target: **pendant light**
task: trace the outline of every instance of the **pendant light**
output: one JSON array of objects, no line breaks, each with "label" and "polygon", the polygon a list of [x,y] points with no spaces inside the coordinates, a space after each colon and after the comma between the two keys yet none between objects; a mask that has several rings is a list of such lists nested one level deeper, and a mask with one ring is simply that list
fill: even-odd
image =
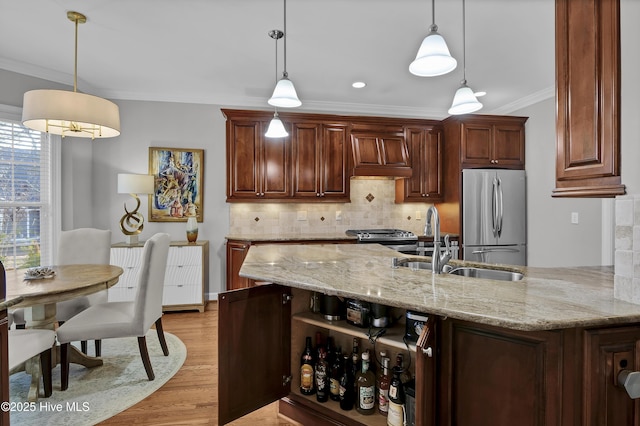
[{"label": "pendant light", "polygon": [[432,0],[432,24],[430,27],[430,32],[424,39],[419,49],[415,59],[409,66],[409,70],[412,74],[423,77],[432,77],[446,74],[454,70],[457,65],[457,61],[451,55],[444,39],[437,31],[438,27],[435,23],[435,0]]},{"label": "pendant light", "polygon": [[[265,137],[270,138],[283,138],[288,136],[288,133],[284,127],[282,122],[278,116],[277,107],[275,107],[274,117],[271,120],[266,133],[265,132]],[[277,49],[277,40],[283,37],[283,32],[279,30],[273,30],[269,32],[269,36],[274,39],[276,43],[275,66],[276,71],[275,73],[277,82],[277,75],[278,77],[277,66],[278,60]]]},{"label": "pendant light", "polygon": [[120,135],[120,127],[119,108],[115,103],[99,97],[77,92],[78,25],[87,21],[86,15],[70,10],[67,14],[68,19],[75,23],[75,46],[74,87],[73,92],[61,90],[34,90],[24,93],[23,104],[22,122],[27,127],[39,131],[64,136],[91,138],[92,139],[114,137]]},{"label": "pendant light", "polygon": [[483,106],[477,99],[473,91],[468,87],[466,79],[466,52],[465,27],[466,23],[465,12],[465,0],[462,0],[463,28],[463,80],[461,81],[461,85],[456,92],[453,100],[452,105],[448,111],[449,114],[454,115],[458,115],[472,113],[481,109]]},{"label": "pendant light", "polygon": [[288,108],[298,107],[302,104],[298,97],[292,81],[288,78],[288,74],[286,70],[286,56],[287,52],[286,45],[287,32],[286,25],[286,0],[284,0],[284,65],[282,77],[277,83],[271,98],[267,101],[272,106]]}]

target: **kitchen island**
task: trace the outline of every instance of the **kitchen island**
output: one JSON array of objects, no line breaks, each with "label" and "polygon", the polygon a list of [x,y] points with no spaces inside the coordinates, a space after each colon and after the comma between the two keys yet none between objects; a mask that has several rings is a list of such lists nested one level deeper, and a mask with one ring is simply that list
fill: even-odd
[{"label": "kitchen island", "polygon": [[[280,412],[305,424],[383,424],[372,416],[364,417],[336,410],[299,395],[296,375],[303,338],[319,328],[338,339],[343,334],[349,337],[358,333],[346,326],[317,322],[309,312],[309,294],[316,292],[377,303],[428,314],[429,322],[416,346],[411,347],[416,379],[416,425],[543,424],[571,425],[638,424],[638,405],[616,381],[620,372],[640,368],[640,306],[615,299],[613,295],[613,268],[538,268],[495,266],[490,268],[517,270],[525,275],[521,281],[497,281],[392,267],[392,258],[403,256],[385,247],[374,245],[268,245],[251,247],[240,271],[241,275],[258,281],[277,283],[220,295],[220,347],[229,344],[230,335],[247,331],[249,318],[261,317],[254,327],[258,336],[269,335],[271,349],[275,339],[285,347],[284,353],[271,360],[287,370],[290,378],[280,396]],[[223,367],[231,369],[238,358],[234,352],[234,361],[220,360],[221,394],[223,390]],[[395,345],[390,337],[383,344],[391,350],[403,347],[402,338]],[[249,305],[249,290],[255,290],[260,307]],[[228,333],[223,333],[224,315],[233,315]],[[359,330],[365,340],[367,330]],[[278,328],[275,338],[270,331]]]}]

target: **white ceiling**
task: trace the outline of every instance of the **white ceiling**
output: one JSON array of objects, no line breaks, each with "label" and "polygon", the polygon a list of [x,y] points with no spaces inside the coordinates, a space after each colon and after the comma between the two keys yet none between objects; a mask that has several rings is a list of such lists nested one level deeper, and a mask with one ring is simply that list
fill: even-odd
[{"label": "white ceiling", "polygon": [[[73,86],[74,24],[66,18],[66,11],[73,10],[86,14],[88,23],[79,25],[78,90],[107,98],[215,104],[234,107],[270,108],[266,102],[275,86],[275,42],[267,34],[272,29],[283,29],[283,0],[0,0],[0,68]],[[287,0],[287,70],[303,103],[301,110],[441,118],[445,116],[462,76],[462,0],[436,0],[436,22],[458,64],[456,70],[445,76],[428,78],[411,75],[407,69],[432,21],[430,0]],[[506,113],[554,95],[554,0],[466,0],[466,75],[470,88],[489,92],[481,101],[485,106],[479,113]],[[357,90],[350,86],[356,79],[367,82],[367,88]],[[283,42],[279,44],[279,75],[282,71]]]}]

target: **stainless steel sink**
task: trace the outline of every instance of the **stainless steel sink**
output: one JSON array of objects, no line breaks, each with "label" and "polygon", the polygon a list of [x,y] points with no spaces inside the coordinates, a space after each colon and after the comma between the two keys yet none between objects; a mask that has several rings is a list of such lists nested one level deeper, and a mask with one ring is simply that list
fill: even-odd
[{"label": "stainless steel sink", "polygon": [[515,271],[498,270],[473,267],[458,267],[450,270],[446,273],[467,277],[488,279],[506,281],[518,281],[523,278],[523,274]]},{"label": "stainless steel sink", "polygon": [[[402,267],[406,267],[412,270],[432,270],[432,263],[425,261],[417,261],[405,259],[399,259],[397,265],[397,266]],[[444,265],[443,273],[447,273],[454,268],[449,265]]]}]

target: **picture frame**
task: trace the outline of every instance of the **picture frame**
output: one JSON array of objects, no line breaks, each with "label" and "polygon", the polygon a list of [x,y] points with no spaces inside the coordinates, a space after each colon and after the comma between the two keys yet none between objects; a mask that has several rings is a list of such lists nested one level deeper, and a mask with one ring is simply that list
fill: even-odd
[{"label": "picture frame", "polygon": [[203,222],[204,172],[204,149],[156,147],[149,147],[149,174],[154,175],[154,193],[149,195],[149,208],[148,221],[153,222],[186,222],[188,217],[195,216],[198,222]]}]

